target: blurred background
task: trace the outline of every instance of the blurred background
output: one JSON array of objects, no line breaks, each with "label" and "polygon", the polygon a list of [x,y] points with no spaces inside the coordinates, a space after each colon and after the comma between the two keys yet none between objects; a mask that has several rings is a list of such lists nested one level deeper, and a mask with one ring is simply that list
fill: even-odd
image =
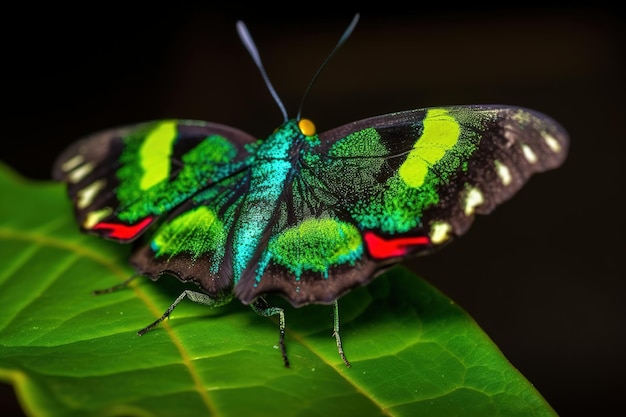
[{"label": "blurred background", "polygon": [[[623,404],[626,342],[624,337],[626,230],[623,210],[626,104],[624,22],[621,13],[598,2],[585,6],[564,6],[555,2],[509,6],[459,6],[448,3],[403,9],[384,7],[339,10],[316,3],[304,12],[300,5],[281,10],[236,4],[224,6],[181,1],[164,8],[154,5],[145,9],[88,4],[87,8],[16,8],[5,15],[0,29],[2,122],[0,159],[28,178],[47,181],[54,158],[70,142],[100,129],[159,118],[186,118],[207,120],[235,126],[261,138],[267,136],[283,119],[235,31],[235,21],[243,18],[254,37],[271,80],[292,117],[311,78],[358,10],[362,17],[351,38],[327,65],[304,103],[303,115],[316,121],[318,132],[366,117],[413,108],[454,104],[514,104],[539,110],[557,119],[571,134],[570,156],[562,168],[534,177],[520,193],[489,216],[479,218],[466,236],[438,253],[409,262],[409,266],[470,313],[516,367],[561,415],[607,414]],[[0,384],[0,405],[7,416],[20,414],[11,386]]]}]

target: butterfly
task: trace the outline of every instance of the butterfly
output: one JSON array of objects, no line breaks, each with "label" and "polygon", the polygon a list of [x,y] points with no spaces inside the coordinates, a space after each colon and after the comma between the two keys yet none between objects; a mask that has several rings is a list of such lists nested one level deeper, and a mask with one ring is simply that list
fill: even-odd
[{"label": "butterfly", "polygon": [[[497,105],[469,105],[423,108],[372,117],[318,133],[313,122],[300,116],[289,118],[265,74],[257,51],[243,22],[238,23],[239,34],[284,115],[284,123],[263,140],[230,126],[195,120],[157,120],[98,132],[71,145],[56,160],[52,177],[67,184],[81,231],[135,246],[129,261],[137,273],[126,282],[103,292],[121,287],[136,276],[146,276],[155,281],[163,275],[173,275],[181,281],[196,283],[198,290],[185,290],[159,319],[137,333],[144,334],[162,322],[183,299],[218,307],[236,298],[261,315],[279,317],[279,345],[285,366],[290,366],[285,347],[285,310],[268,304],[265,294],[280,294],[296,307],[314,303],[334,305],[334,334],[341,359],[349,367],[339,334],[338,299],[355,287],[364,286],[383,271],[406,258],[431,253],[467,232],[476,214],[487,214],[514,195],[533,174],[558,167],[566,159],[569,136],[556,121],[541,113],[521,107]],[[359,19],[357,14],[334,50],[346,40]]]}]

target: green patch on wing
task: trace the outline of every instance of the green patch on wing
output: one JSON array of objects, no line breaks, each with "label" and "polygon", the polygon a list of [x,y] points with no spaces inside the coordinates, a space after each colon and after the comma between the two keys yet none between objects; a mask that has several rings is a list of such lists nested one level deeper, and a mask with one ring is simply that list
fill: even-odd
[{"label": "green patch on wing", "polygon": [[177,121],[168,120],[144,125],[133,131],[125,139],[125,147],[120,159],[121,168],[116,172],[121,186],[116,190],[120,206],[119,218],[131,223],[150,214],[158,215],[171,209],[186,199],[204,184],[224,177],[229,174],[222,171],[228,168],[232,170],[234,166],[231,162],[237,154],[237,149],[224,137],[217,135],[208,136],[192,149],[182,155],[180,165],[182,169],[178,172],[173,180],[171,171],[175,164],[172,156],[178,138]]},{"label": "green patch on wing", "polygon": [[390,234],[407,232],[420,224],[424,211],[440,202],[439,190],[451,181],[459,171],[466,169],[466,163],[476,149],[480,138],[473,130],[465,129],[456,116],[443,109],[430,109],[424,119],[422,134],[416,141],[398,171],[367,198],[355,204],[350,212],[361,228],[371,229],[375,228]]},{"label": "green patch on wing", "polygon": [[329,150],[329,156],[339,158],[343,157],[352,158],[356,156],[363,157],[375,157],[387,154],[387,149],[381,141],[380,133],[374,128],[367,128],[352,133],[344,138],[336,142]]},{"label": "green patch on wing", "polygon": [[287,268],[294,273],[297,279],[304,271],[321,272],[326,278],[329,267],[348,263],[352,264],[362,256],[363,251],[361,235],[354,225],[329,218],[306,220],[296,226],[287,229],[270,242],[268,249],[274,262]]},{"label": "green patch on wing", "polygon": [[195,259],[199,258],[201,255],[224,250],[226,239],[226,232],[224,225],[210,209],[205,206],[199,206],[180,215],[162,226],[152,240],[151,245],[157,256],[171,256],[184,253],[189,254]]}]

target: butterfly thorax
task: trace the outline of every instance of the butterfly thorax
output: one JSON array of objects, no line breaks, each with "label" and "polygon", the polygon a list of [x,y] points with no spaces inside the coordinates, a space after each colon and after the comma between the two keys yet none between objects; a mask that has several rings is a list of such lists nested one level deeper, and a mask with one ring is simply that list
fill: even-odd
[{"label": "butterfly thorax", "polygon": [[318,144],[319,140],[317,134],[305,135],[299,126],[302,122],[295,119],[291,119],[286,122],[275,130],[260,146],[255,153],[255,159],[262,160],[287,160],[295,162],[303,150],[308,149],[311,145]]},{"label": "butterfly thorax", "polygon": [[[267,244],[267,237],[278,218],[277,214],[280,210],[280,206],[284,200],[284,196],[291,186],[294,176],[297,175],[300,155],[318,141],[316,133],[306,137],[301,131],[298,120],[293,119],[286,122],[272,133],[258,148],[248,170],[248,190],[241,204],[238,217],[233,232],[233,277],[236,284],[250,265],[255,264],[261,256]],[[256,271],[257,275],[263,271]]]}]

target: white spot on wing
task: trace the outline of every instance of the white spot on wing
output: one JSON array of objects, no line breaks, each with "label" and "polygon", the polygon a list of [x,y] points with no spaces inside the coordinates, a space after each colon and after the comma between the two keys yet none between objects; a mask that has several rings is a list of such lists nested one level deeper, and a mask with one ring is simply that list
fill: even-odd
[{"label": "white spot on wing", "polygon": [[430,239],[433,244],[440,244],[444,242],[450,238],[449,233],[452,229],[451,225],[449,223],[441,221],[431,223]]},{"label": "white spot on wing", "polygon": [[495,160],[495,165],[496,171],[502,183],[502,184],[506,186],[510,184],[512,180],[512,177],[509,169],[508,166],[497,160]]},{"label": "white spot on wing", "polygon": [[82,163],[84,162],[84,158],[82,155],[78,154],[66,161],[61,165],[61,169],[65,172],[72,170]]},{"label": "white spot on wing", "polygon": [[113,211],[111,207],[106,207],[96,211],[89,212],[86,217],[83,223],[83,227],[90,230],[94,226],[104,218],[110,215]]},{"label": "white spot on wing", "polygon": [[553,152],[557,153],[561,151],[561,147],[559,142],[553,136],[548,133],[543,133],[542,135],[544,140],[548,146]]},{"label": "white spot on wing", "polygon": [[89,206],[100,191],[105,187],[106,183],[105,179],[101,179],[96,181],[84,188],[77,192],[78,199],[76,204],[78,209],[83,209]]},{"label": "white spot on wing", "polygon": [[73,183],[77,183],[90,173],[94,168],[94,163],[88,163],[78,167],[70,172],[68,175],[69,182]]},{"label": "white spot on wing", "polygon": [[477,188],[473,187],[469,187],[465,200],[464,205],[464,212],[468,217],[474,213],[476,207],[480,205],[484,202],[484,198],[482,192]]},{"label": "white spot on wing", "polygon": [[537,157],[533,150],[527,145],[525,144],[521,144],[522,148],[523,154],[526,159],[529,163],[533,164],[537,162]]}]

